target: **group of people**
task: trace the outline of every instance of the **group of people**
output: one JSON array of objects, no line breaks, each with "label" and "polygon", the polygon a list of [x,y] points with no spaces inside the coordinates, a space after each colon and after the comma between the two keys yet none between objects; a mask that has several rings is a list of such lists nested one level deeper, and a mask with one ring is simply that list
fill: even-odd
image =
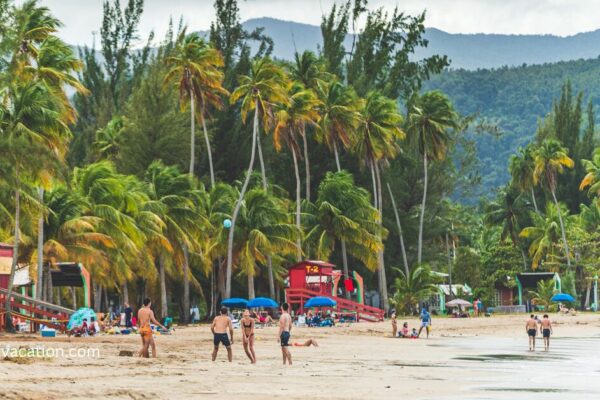
[{"label": "group of people", "polygon": [[83,318],[81,326],[74,327],[68,332],[69,336],[72,335],[76,337],[89,336],[93,336],[97,333],[101,333],[101,329],[99,324],[95,317],[90,317],[89,324],[87,318]]},{"label": "group of people", "polygon": [[426,308],[423,308],[420,314],[419,318],[421,322],[420,327],[418,331],[414,327],[411,332],[408,326],[408,322],[404,322],[402,328],[399,330],[398,328],[396,315],[395,311],[391,316],[392,332],[392,337],[409,338],[415,339],[420,337],[421,332],[425,329],[426,333],[426,337],[428,338],[431,330],[431,316]]},{"label": "group of people", "polygon": [[[212,360],[215,361],[221,344],[226,347],[229,363],[233,358],[232,346],[234,341],[233,325],[231,319],[228,315],[228,309],[224,306],[217,317],[215,317],[211,325],[211,330],[213,334],[213,342],[214,346],[212,354]],[[279,325],[278,340],[282,351],[283,365],[287,364],[292,365],[292,357],[289,350],[292,324],[292,319],[289,313],[289,304],[283,303],[281,307],[281,314],[278,325]],[[245,310],[240,321],[242,334],[242,342],[244,350],[247,356],[252,364],[256,363],[256,354],[254,349],[255,327],[257,319],[251,316],[250,310]],[[312,339],[304,344],[293,344],[296,345],[305,345],[309,342],[308,346],[313,345],[318,346],[315,340],[313,344]]]},{"label": "group of people", "polygon": [[543,338],[545,352],[549,350],[550,342],[550,337],[553,333],[553,329],[552,324],[547,314],[544,315],[541,321],[535,314],[531,314],[527,322],[525,327],[529,340],[529,351],[535,351],[535,342],[539,332],[541,333]]}]

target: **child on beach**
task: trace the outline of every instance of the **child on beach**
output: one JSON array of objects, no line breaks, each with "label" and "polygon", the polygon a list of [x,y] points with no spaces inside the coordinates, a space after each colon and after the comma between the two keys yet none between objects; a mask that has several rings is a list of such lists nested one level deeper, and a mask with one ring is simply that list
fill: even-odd
[{"label": "child on beach", "polygon": [[404,322],[402,328],[400,332],[400,337],[407,338],[409,337],[409,333],[408,322]]},{"label": "child on beach", "polygon": [[394,313],[393,312],[391,316],[392,332],[392,337],[397,337],[397,331],[398,333],[397,325],[396,314]]}]

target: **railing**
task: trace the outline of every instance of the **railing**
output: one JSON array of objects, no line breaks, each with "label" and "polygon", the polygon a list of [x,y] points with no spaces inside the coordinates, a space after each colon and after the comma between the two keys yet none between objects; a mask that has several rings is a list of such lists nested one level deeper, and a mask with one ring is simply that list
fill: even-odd
[{"label": "railing", "polygon": [[[50,321],[54,318],[57,320],[66,320],[69,316],[75,312],[74,310],[39,300],[13,292],[11,294],[11,309],[14,315],[30,321],[30,332],[37,330],[39,324],[56,325]],[[4,305],[8,291],[0,287],[0,332],[4,326],[4,320],[5,314]]]},{"label": "railing", "polygon": [[362,304],[343,298],[324,294],[319,292],[307,289],[287,288],[286,291],[286,299],[289,304],[299,304],[300,308],[299,312],[304,313],[304,305],[307,300],[313,297],[318,296],[327,297],[335,300],[337,304],[334,308],[338,313],[351,312],[356,312],[357,322],[360,318],[371,321],[382,321],[384,317],[384,311],[378,308]]}]

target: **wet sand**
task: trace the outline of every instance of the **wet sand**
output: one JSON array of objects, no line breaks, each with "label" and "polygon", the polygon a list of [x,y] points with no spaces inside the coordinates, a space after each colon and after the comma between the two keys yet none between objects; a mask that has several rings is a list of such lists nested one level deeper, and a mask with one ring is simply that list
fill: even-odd
[{"label": "wet sand", "polygon": [[[49,360],[33,359],[30,363],[0,362],[0,399],[73,399],[77,398],[134,399],[162,398],[167,399],[395,399],[399,398],[420,399],[581,399],[600,395],[600,313],[576,316],[553,316],[555,332],[549,353],[544,353],[540,337],[536,353],[528,352],[524,327],[525,315],[470,319],[433,319],[432,338],[415,340],[390,338],[390,323],[363,323],[331,328],[293,328],[292,342],[316,338],[321,346],[317,348],[291,347],[294,366],[282,367],[280,349],[276,340],[276,327],[257,329],[256,340],[257,365],[250,365],[242,349],[240,334],[237,329],[233,363],[226,362],[226,350],[222,348],[216,362],[211,362],[212,338],[208,325],[179,328],[171,335],[157,337],[158,359],[151,360],[119,356],[121,350],[137,352],[140,342],[138,335],[122,336],[103,335],[92,338],[47,338],[7,335],[0,336],[0,348],[21,346],[71,349],[98,348],[100,357],[59,357]],[[407,319],[411,328],[418,325],[416,320],[399,318],[399,325]]]}]

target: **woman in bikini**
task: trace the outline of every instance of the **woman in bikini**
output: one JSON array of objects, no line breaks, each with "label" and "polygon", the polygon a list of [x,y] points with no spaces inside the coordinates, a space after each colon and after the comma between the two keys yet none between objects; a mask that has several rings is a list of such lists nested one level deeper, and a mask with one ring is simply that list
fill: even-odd
[{"label": "woman in bikini", "polygon": [[250,311],[245,309],[243,316],[241,320],[241,324],[243,339],[243,346],[246,354],[249,358],[252,364],[256,363],[256,358],[254,350],[254,334],[255,320],[250,317]]}]

